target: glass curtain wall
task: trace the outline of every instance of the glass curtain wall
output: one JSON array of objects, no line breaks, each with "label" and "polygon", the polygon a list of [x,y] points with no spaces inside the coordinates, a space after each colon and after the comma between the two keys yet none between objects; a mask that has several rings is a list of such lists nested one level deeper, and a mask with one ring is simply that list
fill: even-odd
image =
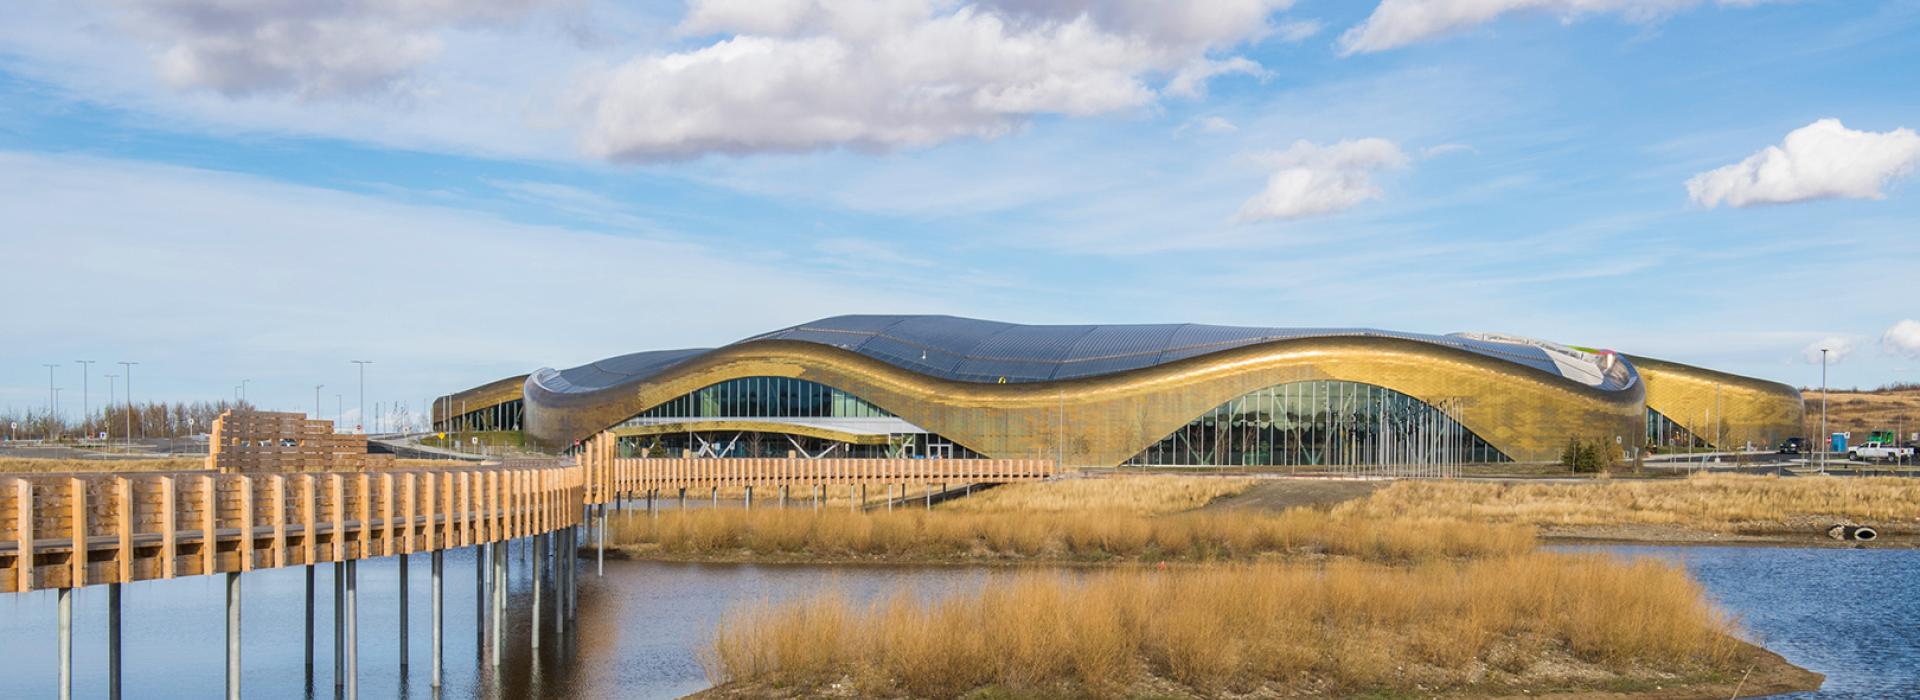
[{"label": "glass curtain wall", "polygon": [[851,417],[894,417],[890,413],[854,395],[816,382],[782,377],[744,377],[715,384],[692,392],[638,414],[636,418],[787,418]]},{"label": "glass curtain wall", "polygon": [[1512,461],[1452,417],[1454,407],[1447,402],[1437,406],[1387,388],[1363,383],[1327,380],[1289,383],[1264,388],[1234,399],[1195,419],[1129,461],[1130,465],[1205,466],[1327,466],[1355,472],[1378,472],[1399,475],[1451,475],[1454,465]]},{"label": "glass curtain wall", "polygon": [[1660,412],[1650,409],[1646,409],[1647,445],[1654,448],[1678,448],[1711,447],[1706,442]]},{"label": "glass curtain wall", "polygon": [[522,420],[524,413],[524,401],[517,399],[456,416],[451,423],[443,421],[435,425],[436,430],[449,430],[457,432],[486,431],[517,431],[522,429]]}]

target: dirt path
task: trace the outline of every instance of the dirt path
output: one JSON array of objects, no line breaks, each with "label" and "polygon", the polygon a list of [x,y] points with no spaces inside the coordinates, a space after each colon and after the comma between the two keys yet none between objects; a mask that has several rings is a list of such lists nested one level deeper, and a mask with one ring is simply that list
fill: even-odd
[{"label": "dirt path", "polygon": [[1278,511],[1300,507],[1325,509],[1342,502],[1367,496],[1391,482],[1300,478],[1264,479],[1252,488],[1238,495],[1218,499],[1205,506],[1201,510],[1245,510]]}]

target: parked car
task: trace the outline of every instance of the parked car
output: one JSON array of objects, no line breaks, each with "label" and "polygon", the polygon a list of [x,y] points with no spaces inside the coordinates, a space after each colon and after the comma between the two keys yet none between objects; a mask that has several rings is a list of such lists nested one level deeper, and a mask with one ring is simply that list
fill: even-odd
[{"label": "parked car", "polygon": [[1847,454],[1849,460],[1889,461],[1900,460],[1911,460],[1914,456],[1914,447],[1900,447],[1876,441],[1863,443],[1849,448]]},{"label": "parked car", "polygon": [[1789,437],[1777,447],[1777,454],[1799,454],[1803,452],[1805,448],[1805,439],[1798,437]]}]

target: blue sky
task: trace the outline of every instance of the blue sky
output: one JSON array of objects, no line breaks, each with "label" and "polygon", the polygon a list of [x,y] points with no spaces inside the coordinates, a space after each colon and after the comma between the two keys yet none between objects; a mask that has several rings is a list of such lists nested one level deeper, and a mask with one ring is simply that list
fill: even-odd
[{"label": "blue sky", "polygon": [[149,1],[30,4],[0,29],[0,249],[10,306],[0,350],[0,407],[43,407],[50,361],[67,410],[78,407],[79,359],[92,359],[96,405],[111,361],[138,360],[135,389],[143,399],[219,399],[246,378],[251,399],[273,408],[311,409],[314,384],[355,403],[353,359],[373,359],[367,401],[407,402],[542,366],[567,366],[638,349],[711,345],[837,313],[946,313],[1033,323],[1168,321],[1512,333],[1691,362],[1805,386],[1820,380],[1809,347],[1835,347],[1838,387],[1920,380],[1920,188],[1912,174],[1920,159],[1920,2],[1684,0],[1224,0],[1217,2],[728,0],[624,5],[585,0],[502,0],[410,3]]}]

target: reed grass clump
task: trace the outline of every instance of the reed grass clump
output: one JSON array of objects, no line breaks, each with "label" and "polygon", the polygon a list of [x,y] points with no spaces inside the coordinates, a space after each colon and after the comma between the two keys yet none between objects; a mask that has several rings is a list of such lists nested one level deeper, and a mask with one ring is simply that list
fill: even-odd
[{"label": "reed grass clump", "polygon": [[1231,513],[1192,513],[1153,517],[1111,512],[1085,512],[1066,514],[990,514],[911,510],[874,514],[770,509],[701,509],[648,516],[638,514],[614,521],[610,540],[636,554],[732,559],[885,560],[896,561],[1235,561],[1305,555],[1343,556],[1373,561],[1422,561],[1432,559],[1502,556],[1530,551],[1535,545],[1531,527],[1412,519],[1333,518],[1315,511],[1288,511],[1275,514]]},{"label": "reed grass clump", "polygon": [[1256,480],[1247,478],[1201,477],[1166,475],[1128,475],[1103,478],[1084,478],[1012,483],[941,505],[940,509],[965,512],[1070,513],[1088,511],[1122,512],[1140,515],[1159,515],[1196,509],[1216,499],[1242,493],[1254,485]]},{"label": "reed grass clump", "polygon": [[1452,481],[1400,481],[1365,498],[1337,505],[1332,511],[1335,516],[1367,518],[1409,517],[1547,526],[1640,525],[1675,525],[1720,532],[1772,531],[1803,526],[1809,521],[1846,519],[1885,524],[1914,523],[1920,512],[1920,481],[1893,477],[1789,477],[1702,473],[1684,479],[1641,481],[1610,480],[1585,483],[1499,483]]},{"label": "reed grass clump", "polygon": [[1707,602],[1700,587],[1674,565],[1648,560],[1625,561],[1602,555],[1537,554],[1401,567],[1346,561],[1318,565],[1273,563],[1156,570],[1136,567],[1090,572],[1019,573],[994,576],[975,591],[929,600],[906,590],[865,605],[831,593],[802,601],[737,609],[719,625],[705,662],[714,683],[777,686],[803,694],[831,683],[852,683],[858,696],[949,698],[992,687],[1014,695],[1125,696],[1174,684],[1196,694],[1328,694],[1434,692],[1487,686],[1577,688],[1600,679],[1634,676],[1675,680],[1724,672],[1741,644],[1731,637],[1732,625]]}]

